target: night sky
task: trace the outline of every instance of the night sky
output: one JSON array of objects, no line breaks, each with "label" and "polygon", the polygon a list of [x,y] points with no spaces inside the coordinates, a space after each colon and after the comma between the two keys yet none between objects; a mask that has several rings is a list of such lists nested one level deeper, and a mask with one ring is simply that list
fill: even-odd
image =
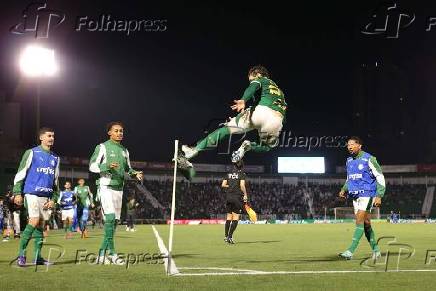
[{"label": "night sky", "polygon": [[[248,84],[247,73],[249,67],[258,64],[266,66],[286,96],[289,107],[285,130],[301,136],[342,136],[361,135],[367,145],[367,150],[377,156],[382,164],[396,164],[436,162],[436,122],[434,118],[436,86],[436,24],[433,31],[426,32],[428,18],[436,15],[436,4],[419,4],[414,1],[396,1],[397,7],[391,11],[391,22],[400,11],[416,18],[408,27],[403,27],[409,19],[401,19],[399,38],[387,38],[395,33],[395,25],[389,22],[389,31],[376,35],[365,35],[361,31],[372,20],[371,15],[378,13],[377,23],[386,16],[383,1],[297,1],[285,5],[283,1],[242,2],[126,1],[47,1],[47,7],[65,13],[65,21],[56,27],[50,27],[48,39],[35,38],[34,32],[18,35],[9,31],[12,26],[22,21],[22,13],[30,1],[9,1],[2,4],[0,23],[0,90],[6,93],[7,100],[23,103],[23,141],[30,146],[33,139],[35,84],[21,77],[17,65],[19,51],[29,43],[38,43],[55,49],[61,69],[57,77],[41,82],[42,125],[52,126],[56,131],[55,151],[63,156],[89,157],[96,144],[105,140],[105,123],[114,120],[124,121],[126,129],[125,143],[133,160],[170,161],[175,137],[189,144],[204,136],[204,131],[214,129],[219,122],[233,114],[229,107],[234,99],[239,99]],[[77,19],[81,15],[97,20],[103,13],[119,20],[164,20],[165,30],[157,32],[97,32],[75,31]],[[274,166],[277,156],[326,156],[329,168],[342,164],[347,153],[343,148],[322,148],[313,150],[293,148],[279,149],[264,155],[248,154],[247,162]],[[230,158],[211,151],[195,160],[199,162],[228,163]]]}]

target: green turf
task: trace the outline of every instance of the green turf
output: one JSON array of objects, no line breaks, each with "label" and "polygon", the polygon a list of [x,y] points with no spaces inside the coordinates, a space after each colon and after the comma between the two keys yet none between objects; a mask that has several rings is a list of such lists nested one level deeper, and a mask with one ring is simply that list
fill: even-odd
[{"label": "green turf", "polygon": [[[351,239],[354,228],[353,224],[312,225],[239,225],[235,235],[236,245],[226,245],[223,241],[223,225],[175,226],[174,247],[174,257],[175,263],[182,273],[223,272],[218,270],[211,270],[206,268],[228,268],[271,272],[284,271],[289,272],[312,271],[342,271],[351,270],[360,271],[377,270],[377,273],[254,275],[242,275],[169,277],[165,275],[164,266],[153,261],[130,266],[96,266],[85,263],[75,264],[76,249],[84,249],[94,253],[101,243],[101,230],[92,231],[89,239],[80,239],[77,234],[72,240],[64,240],[62,231],[52,231],[47,239],[47,243],[63,245],[66,254],[56,264],[48,269],[30,267],[18,269],[8,264],[17,252],[18,241],[0,242],[0,285],[2,290],[47,289],[57,290],[64,289],[170,290],[344,290],[433,290],[436,283],[436,272],[383,272],[386,268],[386,264],[361,266],[361,261],[370,254],[369,246],[364,236],[353,260],[349,261],[338,260],[335,254],[346,249]],[[414,256],[406,260],[407,251],[403,250],[399,270],[436,270],[436,263],[425,264],[426,250],[436,249],[436,226],[424,224],[395,225],[377,222],[374,227],[377,236],[396,236],[398,243],[411,245],[415,250]],[[116,232],[116,247],[118,252],[141,254],[160,252],[151,226],[139,226],[137,233],[125,232],[122,226]],[[395,271],[400,246],[387,245],[388,239],[381,244],[382,253],[391,252],[387,270]],[[168,241],[168,226],[156,226],[166,245]],[[188,267],[205,268],[198,270],[183,269]],[[45,247],[43,253],[45,257],[49,248]],[[32,253],[30,246],[28,255]]]}]

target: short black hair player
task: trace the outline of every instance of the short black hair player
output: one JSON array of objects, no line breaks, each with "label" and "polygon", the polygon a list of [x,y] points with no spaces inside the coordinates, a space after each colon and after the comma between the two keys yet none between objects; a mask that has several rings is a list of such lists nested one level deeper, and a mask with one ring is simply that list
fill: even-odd
[{"label": "short black hair player", "polygon": [[226,195],[226,207],[227,215],[225,227],[225,237],[224,241],[231,244],[234,244],[233,238],[233,234],[238,224],[239,218],[242,212],[243,204],[242,202],[248,200],[245,184],[246,175],[243,171],[243,164],[242,160],[234,163],[234,169],[226,175],[226,178],[222,182],[222,187]]}]

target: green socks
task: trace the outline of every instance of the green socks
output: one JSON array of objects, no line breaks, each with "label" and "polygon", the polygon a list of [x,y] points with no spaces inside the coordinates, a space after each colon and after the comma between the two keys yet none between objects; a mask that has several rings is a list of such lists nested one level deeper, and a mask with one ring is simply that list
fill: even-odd
[{"label": "green socks", "polygon": [[64,229],[65,233],[67,233],[70,227],[68,222],[66,220],[64,224]]},{"label": "green socks", "polygon": [[28,243],[30,240],[35,229],[32,225],[28,224],[23,232],[22,232],[19,244],[19,256],[24,256]]},{"label": "green socks", "polygon": [[196,147],[196,150],[201,151],[209,147],[215,147],[217,146],[219,141],[220,141],[230,134],[230,131],[228,127],[222,127],[217,129],[206,137],[197,143]]},{"label": "green socks", "polygon": [[356,228],[354,233],[351,246],[347,249],[352,253],[354,253],[364,232],[364,225],[362,224],[356,224]]},{"label": "green socks", "polygon": [[35,260],[41,257],[41,251],[43,244],[43,229],[40,227],[36,228],[35,228],[33,233],[34,243],[34,258]]},{"label": "green socks", "polygon": [[115,253],[114,246],[114,239],[115,219],[115,214],[107,214],[105,215],[104,228],[104,236],[103,241],[100,248],[100,255],[104,255],[107,249],[109,251],[109,255],[113,255]]},{"label": "green socks", "polygon": [[372,229],[371,225],[365,225],[364,227],[365,235],[370,245],[372,250],[375,251],[379,251],[379,246],[378,248],[377,242],[375,238],[375,234],[373,230]]},{"label": "green socks", "polygon": [[260,145],[255,142],[251,142],[251,151],[260,153],[263,152],[267,152],[271,150],[271,146],[270,148],[269,146],[264,144],[260,144]]}]

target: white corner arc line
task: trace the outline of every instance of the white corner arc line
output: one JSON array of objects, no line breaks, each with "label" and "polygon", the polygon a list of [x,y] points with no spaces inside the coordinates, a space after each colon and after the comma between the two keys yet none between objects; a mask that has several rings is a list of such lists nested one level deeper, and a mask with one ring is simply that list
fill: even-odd
[{"label": "white corner arc line", "polygon": [[[168,255],[169,253],[162,239],[159,234],[154,225],[152,225],[152,228],[158,244],[159,249],[162,254],[164,254],[165,257],[164,258],[163,257],[165,270],[167,273],[168,269]],[[174,259],[172,258],[170,263],[170,267],[171,273],[168,275],[179,275],[179,271],[176,266],[175,263]]]}]

